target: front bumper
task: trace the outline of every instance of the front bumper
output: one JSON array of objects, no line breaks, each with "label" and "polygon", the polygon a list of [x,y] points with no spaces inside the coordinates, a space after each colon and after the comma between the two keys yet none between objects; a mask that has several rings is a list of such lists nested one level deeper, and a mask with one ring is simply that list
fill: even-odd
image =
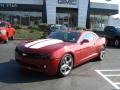
[{"label": "front bumper", "polygon": [[26,69],[35,71],[45,73],[49,75],[56,75],[58,69],[59,63],[59,59],[46,60],[42,60],[29,58],[23,57],[16,52],[15,51],[15,56],[16,62],[18,62],[22,67]]}]

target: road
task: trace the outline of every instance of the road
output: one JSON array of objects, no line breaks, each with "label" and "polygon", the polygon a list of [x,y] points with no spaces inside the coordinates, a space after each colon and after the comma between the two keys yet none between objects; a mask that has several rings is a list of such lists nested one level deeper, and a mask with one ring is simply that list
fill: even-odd
[{"label": "road", "polygon": [[[21,42],[19,41],[11,41],[7,44],[0,44],[0,90],[116,90],[118,86],[118,89],[120,85],[119,81],[120,83],[120,50],[115,48],[110,47],[106,49],[105,61],[91,61],[77,67],[78,68],[73,69],[70,75],[66,77],[60,78],[52,76],[45,75],[41,75],[40,73],[31,72],[29,71],[25,71],[19,67],[19,65],[15,62],[14,55],[14,51],[17,43]],[[108,79],[107,79],[103,76],[108,75],[109,75]],[[117,87],[114,86],[114,82],[117,82]],[[100,72],[101,73],[96,72],[96,70]],[[105,70],[107,71],[102,71],[101,70]],[[114,70],[118,70],[119,71],[114,71]],[[106,70],[108,70],[112,70],[110,71],[108,71]],[[111,81],[112,83],[108,82]],[[102,75],[99,74],[102,73]]]}]

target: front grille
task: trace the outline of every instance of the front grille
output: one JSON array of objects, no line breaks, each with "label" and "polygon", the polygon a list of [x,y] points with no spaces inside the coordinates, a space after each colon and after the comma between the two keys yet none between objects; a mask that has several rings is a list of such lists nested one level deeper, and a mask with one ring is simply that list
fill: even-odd
[{"label": "front grille", "polygon": [[48,59],[46,60],[50,59],[48,54],[44,54],[34,53],[30,53],[22,51],[17,48],[15,50],[20,56],[28,58],[39,59],[46,59],[44,60]]},{"label": "front grille", "polygon": [[43,71],[48,70],[44,68],[44,65],[36,65],[23,62],[19,60],[16,60],[19,64],[25,67],[29,67],[35,69],[39,69],[39,71]]}]

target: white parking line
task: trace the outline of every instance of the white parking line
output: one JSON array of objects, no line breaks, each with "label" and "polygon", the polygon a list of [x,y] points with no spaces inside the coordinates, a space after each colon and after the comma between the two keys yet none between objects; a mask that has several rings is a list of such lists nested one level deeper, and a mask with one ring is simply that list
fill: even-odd
[{"label": "white parking line", "polygon": [[103,76],[110,77],[117,77],[115,76],[119,77],[120,75],[120,74],[115,74],[117,75],[114,74],[112,75],[105,75]]},{"label": "white parking line", "polygon": [[120,85],[120,82],[113,82],[113,81],[109,79],[109,77],[113,77],[111,76],[116,77],[120,76],[120,74],[113,74],[105,75],[101,72],[115,72],[120,71],[120,69],[114,69],[112,70],[94,70],[100,75],[108,82],[114,87],[116,88],[114,89],[120,89],[120,87],[117,85]]},{"label": "white parking line", "polygon": [[112,72],[116,71],[120,71],[120,69],[111,69],[109,70],[95,70],[98,71],[103,71],[101,72],[106,71],[112,71]]},{"label": "white parking line", "polygon": [[119,85],[120,83],[120,82],[118,82],[114,83]]}]

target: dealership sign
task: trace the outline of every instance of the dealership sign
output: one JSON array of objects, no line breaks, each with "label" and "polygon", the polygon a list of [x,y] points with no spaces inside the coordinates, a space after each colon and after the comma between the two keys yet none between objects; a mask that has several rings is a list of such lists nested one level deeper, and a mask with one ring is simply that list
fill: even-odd
[{"label": "dealership sign", "polygon": [[2,3],[0,5],[1,8],[13,8],[17,7],[17,4],[7,3],[6,4]]},{"label": "dealership sign", "polygon": [[42,11],[43,10],[43,6],[41,5],[27,4],[22,4],[8,3],[0,3],[0,11]]},{"label": "dealership sign", "polygon": [[77,5],[78,1],[77,3],[78,0],[58,0],[58,4],[64,4],[73,5]]}]

